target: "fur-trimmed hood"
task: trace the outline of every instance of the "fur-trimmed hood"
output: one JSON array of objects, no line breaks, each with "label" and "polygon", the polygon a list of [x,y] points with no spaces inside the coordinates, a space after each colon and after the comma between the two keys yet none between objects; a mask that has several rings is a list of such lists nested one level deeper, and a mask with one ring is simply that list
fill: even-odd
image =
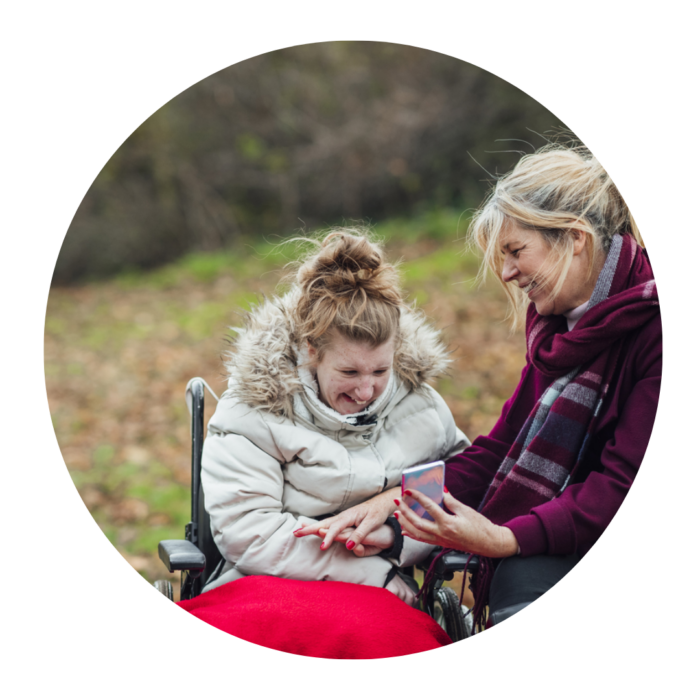
[{"label": "fur-trimmed hood", "polygon": [[[295,416],[294,395],[305,391],[297,369],[299,358],[294,343],[293,311],[300,292],[296,287],[283,296],[267,299],[246,314],[242,328],[231,328],[238,336],[232,341],[233,349],[226,354],[224,363],[228,376],[230,394],[249,406],[291,419]],[[396,378],[410,390],[415,390],[431,379],[445,373],[450,363],[448,351],[440,339],[438,331],[429,324],[422,313],[413,309],[403,309],[401,315],[399,344],[394,357],[394,371]]]}]

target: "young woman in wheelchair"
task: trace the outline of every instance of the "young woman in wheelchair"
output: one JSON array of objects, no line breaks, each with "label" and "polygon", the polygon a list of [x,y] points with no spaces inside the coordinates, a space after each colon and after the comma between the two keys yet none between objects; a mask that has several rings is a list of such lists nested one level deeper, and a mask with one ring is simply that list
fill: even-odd
[{"label": "young woman in wheelchair", "polygon": [[656,285],[637,227],[622,197],[598,161],[583,149],[549,147],[523,158],[511,173],[501,178],[471,224],[470,235],[485,254],[483,273],[489,268],[499,276],[517,316],[526,317],[527,360],[519,384],[489,436],[480,436],[460,454],[447,461],[445,512],[418,493],[410,494],[434,516],[434,523],[417,517],[405,504],[397,489],[372,502],[302,530],[298,535],[325,534],[324,544],[350,537],[358,544],[394,510],[405,534],[413,540],[480,555],[480,567],[473,585],[477,619],[488,604],[492,623],[505,619],[530,603],[561,579],[593,545],[614,516],[632,484],[648,444],[658,404],[662,359],[661,325]]},{"label": "young woman in wheelchair", "polygon": [[340,229],[329,234],[299,267],[294,286],[284,297],[268,299],[248,314],[227,358],[228,385],[209,424],[202,457],[202,486],[216,544],[223,555],[223,564],[203,591],[251,574],[312,581],[331,580],[385,587],[411,605],[415,600],[414,592],[395,571],[424,558],[432,546],[406,539],[402,546],[394,518],[359,539],[339,542],[294,536],[296,532],[353,507],[358,514],[394,506],[391,496],[406,467],[458,454],[470,443],[457,427],[445,402],[426,382],[448,368],[447,353],[438,336],[421,315],[404,304],[395,268],[385,261],[380,247],[370,241],[362,230]]}]

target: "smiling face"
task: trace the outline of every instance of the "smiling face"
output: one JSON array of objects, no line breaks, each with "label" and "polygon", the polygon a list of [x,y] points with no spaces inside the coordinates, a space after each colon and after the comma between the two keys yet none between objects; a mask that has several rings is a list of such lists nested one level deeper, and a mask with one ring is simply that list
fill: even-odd
[{"label": "smiling face", "polygon": [[388,383],[392,367],[395,348],[394,338],[374,348],[367,343],[350,340],[336,331],[332,342],[327,346],[320,362],[318,360],[318,351],[309,345],[309,356],[316,369],[316,376],[319,386],[321,401],[342,415],[357,413],[381,395]]},{"label": "smiling face", "polygon": [[573,242],[573,258],[563,284],[556,296],[552,297],[552,291],[556,285],[557,279],[551,279],[551,257],[552,249],[544,237],[538,231],[522,228],[512,223],[500,235],[499,244],[504,257],[502,272],[502,281],[515,283],[535,305],[537,312],[541,315],[562,314],[583,304],[589,299],[595,286],[597,274],[591,274],[585,242],[585,234],[578,231],[570,231]]}]

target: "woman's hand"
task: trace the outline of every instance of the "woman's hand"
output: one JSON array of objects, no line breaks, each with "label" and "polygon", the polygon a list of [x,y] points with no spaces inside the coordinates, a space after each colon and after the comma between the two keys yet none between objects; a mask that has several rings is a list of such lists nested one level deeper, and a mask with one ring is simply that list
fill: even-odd
[{"label": "woman's hand", "polygon": [[[339,534],[348,528],[355,528],[354,533],[346,542],[347,549],[353,550],[357,545],[361,544],[368,535],[376,529],[382,526],[395,509],[395,501],[400,495],[400,487],[395,487],[376,496],[333,517],[301,527],[294,532],[295,536],[300,537],[311,535],[323,537],[323,541],[320,547],[323,551],[334,541]],[[325,535],[321,535],[321,530],[325,530]]]},{"label": "woman's hand", "polygon": [[[394,544],[394,530],[388,525],[384,524],[377,528],[364,537],[362,543],[356,544],[352,550],[353,554],[359,557],[372,556],[376,555],[384,550],[392,548]],[[347,528],[336,536],[334,541],[347,543],[348,540],[356,540],[356,528]],[[326,527],[319,530],[319,535],[325,537],[328,531]]]},{"label": "woman's hand", "polygon": [[512,556],[518,553],[519,545],[512,531],[508,528],[496,525],[473,509],[462,503],[446,492],[444,496],[444,504],[453,514],[447,513],[431,499],[418,491],[405,491],[404,495],[409,496],[420,503],[434,519],[434,523],[421,517],[408,507],[404,500],[398,501],[398,510],[396,514],[405,535],[419,541],[480,555],[497,558]]}]

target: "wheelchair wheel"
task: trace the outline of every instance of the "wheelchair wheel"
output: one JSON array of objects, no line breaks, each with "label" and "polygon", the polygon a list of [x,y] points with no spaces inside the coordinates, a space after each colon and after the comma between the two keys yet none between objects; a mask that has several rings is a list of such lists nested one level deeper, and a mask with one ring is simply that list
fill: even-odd
[{"label": "wheelchair wheel", "polygon": [[151,596],[153,599],[153,604],[157,606],[166,607],[172,607],[173,601],[173,587],[170,581],[165,581],[161,579],[161,580],[155,582],[151,588]]},{"label": "wheelchair wheel", "polygon": [[434,605],[434,618],[438,623],[447,633],[454,643],[470,636],[470,631],[467,627],[462,609],[457,595],[451,588],[439,588],[435,590]]}]

